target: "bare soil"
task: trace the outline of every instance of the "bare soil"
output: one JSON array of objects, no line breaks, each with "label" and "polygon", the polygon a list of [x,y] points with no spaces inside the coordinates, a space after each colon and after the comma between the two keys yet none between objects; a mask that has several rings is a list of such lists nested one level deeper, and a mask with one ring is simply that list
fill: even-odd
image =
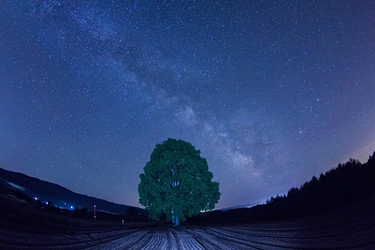
[{"label": "bare soil", "polygon": [[22,201],[5,195],[0,195],[0,249],[375,249],[375,197],[360,203],[317,216],[293,220],[251,224],[184,224],[177,229],[164,222],[133,222],[125,221],[123,226],[120,220],[80,219],[69,215],[37,209]]}]

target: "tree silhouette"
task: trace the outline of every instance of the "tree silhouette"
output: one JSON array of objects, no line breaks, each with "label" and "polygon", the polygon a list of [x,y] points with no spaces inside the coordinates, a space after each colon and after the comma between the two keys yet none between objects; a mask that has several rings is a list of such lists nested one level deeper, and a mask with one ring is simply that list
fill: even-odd
[{"label": "tree silhouette", "polygon": [[287,196],[279,197],[271,197],[266,203],[270,211],[277,213],[276,211],[285,211],[284,213],[275,216],[279,218],[298,217],[316,214],[346,205],[351,204],[375,195],[375,153],[369,157],[368,163],[362,164],[357,160],[350,158],[348,162],[344,164],[339,163],[337,167],[326,172],[325,174],[321,173],[319,179],[313,175],[312,179],[304,184],[299,188],[294,187],[289,190]]},{"label": "tree silhouette", "polygon": [[149,217],[152,219],[158,219],[163,216],[175,225],[179,225],[179,221],[183,221],[203,210],[212,210],[220,198],[219,183],[212,182],[213,174],[209,171],[206,159],[200,156],[200,151],[195,149],[190,143],[181,140],[177,140],[169,138],[161,144],[157,144],[150,157],[150,160],[144,168],[144,174],[139,175],[141,181],[138,187],[139,196],[140,196],[139,202],[149,211]]},{"label": "tree silhouette", "polygon": [[289,190],[287,195],[272,197],[265,204],[261,204],[250,208],[235,209],[227,211],[214,211],[203,217],[196,217],[192,219],[197,221],[220,222],[249,222],[273,220],[303,217],[319,214],[368,199],[373,199],[375,196],[375,151],[367,162],[362,164],[357,160],[351,158],[345,164],[340,163],[337,167],[319,175],[319,179],[314,175],[311,180],[303,184],[300,188],[294,187]]}]

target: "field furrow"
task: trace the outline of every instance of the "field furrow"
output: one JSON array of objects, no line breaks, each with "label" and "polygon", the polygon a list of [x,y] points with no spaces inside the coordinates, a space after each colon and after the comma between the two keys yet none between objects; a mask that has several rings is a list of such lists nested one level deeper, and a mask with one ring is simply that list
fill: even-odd
[{"label": "field furrow", "polygon": [[[148,233],[150,231],[146,230],[140,230],[130,234],[126,235],[113,241],[107,242],[108,243],[97,245],[101,247],[96,249],[109,249],[107,250],[114,249],[131,249],[142,243],[144,241],[142,241]],[[135,248],[138,249],[140,248]]]},{"label": "field furrow", "polygon": [[199,228],[198,228],[194,230],[189,230],[188,233],[193,236],[196,241],[206,249],[232,249],[226,245],[222,243],[221,244],[221,239],[217,238],[216,236],[208,234],[203,230]]},{"label": "field furrow", "polygon": [[179,243],[181,247],[180,249],[187,249],[185,250],[194,249],[202,249],[203,246],[196,241],[193,236],[188,234],[188,233],[184,231],[180,231],[179,233],[178,231],[178,237],[180,238],[180,242]]},{"label": "field furrow", "polygon": [[157,232],[151,235],[153,236],[148,240],[147,246],[146,244],[142,249],[146,250],[159,249],[167,249],[167,240],[166,242],[167,236],[165,232]]}]

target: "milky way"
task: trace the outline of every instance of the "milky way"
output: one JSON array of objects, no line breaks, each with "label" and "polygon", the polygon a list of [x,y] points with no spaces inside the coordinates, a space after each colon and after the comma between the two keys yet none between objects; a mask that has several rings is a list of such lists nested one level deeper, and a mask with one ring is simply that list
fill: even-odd
[{"label": "milky way", "polygon": [[274,195],[286,193],[291,187],[295,187],[353,157],[365,162],[375,149],[375,4],[371,1],[291,1],[285,2],[257,1],[221,1],[217,3],[198,1],[87,1],[0,1],[0,167],[26,174],[61,185],[73,191],[124,204],[139,206],[137,189],[139,177],[155,146],[168,138],[183,139],[193,144],[207,160],[215,181],[220,183],[221,199],[216,208],[259,203]]}]

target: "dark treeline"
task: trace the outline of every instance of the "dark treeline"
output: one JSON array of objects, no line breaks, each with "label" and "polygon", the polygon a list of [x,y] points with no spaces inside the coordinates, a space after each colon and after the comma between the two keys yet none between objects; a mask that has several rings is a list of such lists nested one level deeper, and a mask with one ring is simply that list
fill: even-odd
[{"label": "dark treeline", "polygon": [[248,222],[296,218],[318,214],[347,205],[356,203],[371,197],[375,196],[375,152],[370,157],[367,163],[361,164],[358,160],[350,159],[346,164],[340,164],[335,168],[317,177],[313,176],[312,179],[304,184],[299,188],[293,188],[288,191],[287,195],[272,197],[268,200],[266,204],[260,205],[250,208],[237,209],[226,211],[215,211],[205,216],[193,218],[194,220],[212,222]]}]

